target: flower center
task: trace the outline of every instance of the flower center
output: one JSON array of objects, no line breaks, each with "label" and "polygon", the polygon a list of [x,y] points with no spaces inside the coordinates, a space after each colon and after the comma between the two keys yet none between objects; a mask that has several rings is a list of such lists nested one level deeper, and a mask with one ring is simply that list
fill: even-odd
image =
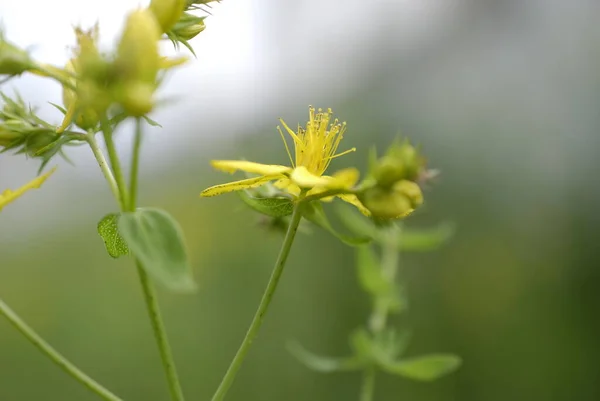
[{"label": "flower center", "polygon": [[337,118],[330,123],[332,116],[331,108],[324,112],[320,109],[315,113],[314,107],[309,106],[309,120],[304,128],[298,126],[297,133],[290,129],[285,122],[281,119],[280,120],[286,130],[293,140],[295,147],[295,164],[284,137],[283,133],[278,126],[278,129],[282,137],[292,164],[294,168],[298,166],[304,166],[310,173],[320,176],[325,172],[332,159],[346,154],[355,151],[355,148],[336,154],[336,152],[346,130],[346,122],[340,123]]}]

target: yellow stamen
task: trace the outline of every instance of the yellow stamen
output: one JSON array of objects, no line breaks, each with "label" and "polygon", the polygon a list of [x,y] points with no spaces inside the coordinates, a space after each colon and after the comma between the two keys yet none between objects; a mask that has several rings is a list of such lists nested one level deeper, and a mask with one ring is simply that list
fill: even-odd
[{"label": "yellow stamen", "polygon": [[295,164],[288,146],[287,142],[283,133],[280,127],[278,125],[277,129],[280,134],[281,137],[283,142],[292,167],[296,168],[295,167]]},{"label": "yellow stamen", "polygon": [[345,155],[356,151],[356,148],[353,147],[353,148],[347,150],[329,157],[330,160],[338,157],[343,156]]}]

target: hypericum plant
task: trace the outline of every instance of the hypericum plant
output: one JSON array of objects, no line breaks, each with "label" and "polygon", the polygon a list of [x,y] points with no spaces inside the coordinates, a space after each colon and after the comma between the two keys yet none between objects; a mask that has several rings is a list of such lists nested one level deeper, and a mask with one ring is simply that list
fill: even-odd
[{"label": "hypericum plant", "polygon": [[445,243],[453,234],[453,225],[443,224],[433,229],[423,230],[408,229],[402,222],[368,221],[347,208],[342,208],[339,215],[350,230],[363,234],[367,234],[380,249],[379,256],[372,245],[368,244],[356,248],[357,276],[360,286],[370,297],[372,311],[365,325],[356,329],[350,336],[349,344],[352,352],[350,356],[340,358],[324,357],[309,352],[296,342],[289,343],[289,350],[304,364],[310,369],[323,373],[362,371],[363,377],[359,401],[370,401],[374,399],[374,385],[376,373],[381,372],[420,381],[432,381],[457,369],[461,363],[461,358],[451,354],[439,353],[422,356],[404,357],[412,333],[407,328],[397,329],[389,326],[389,317],[407,312],[409,303],[405,284],[397,284],[401,252],[428,252],[436,249]]},{"label": "hypericum plant", "polygon": [[[110,257],[130,256],[134,261],[166,377],[172,401],[185,401],[159,308],[153,282],[158,282],[173,291],[188,292],[197,289],[188,262],[183,232],[176,221],[164,210],[137,206],[138,170],[144,124],[159,125],[147,116],[157,105],[157,95],[166,73],[186,61],[186,57],[166,58],[159,53],[159,42],[167,38],[178,48],[180,43],[194,53],[189,41],[205,29],[204,16],[197,16],[192,12],[208,7],[213,0],[152,0],[149,7],[137,9],[129,13],[119,41],[111,50],[98,48],[99,26],[89,29],[75,28],[76,44],[71,57],[63,68],[41,63],[0,35],[0,76],[5,81],[29,72],[59,82],[63,89],[62,105],[53,105],[64,115],[58,124],[45,121],[22,99],[1,93],[3,104],[0,110],[0,152],[22,154],[41,161],[40,173],[57,154],[65,156],[65,146],[89,146],[118,204],[118,209],[101,219],[97,227]],[[374,372],[378,369],[414,378],[427,379],[446,373],[458,365],[458,358],[444,355],[414,359],[399,359],[404,342],[397,342],[386,324],[388,314],[402,312],[404,303],[394,286],[397,251],[407,248],[407,234],[401,234],[395,222],[409,215],[424,202],[420,183],[429,176],[424,160],[417,150],[407,142],[394,144],[380,160],[372,154],[369,174],[362,181],[357,168],[349,168],[325,175],[332,160],[355,150],[338,151],[347,125],[332,118],[332,111],[310,108],[308,123],[293,130],[281,119],[284,130],[278,129],[291,163],[287,166],[228,160],[212,161],[213,168],[231,173],[242,171],[248,175],[244,179],[211,187],[200,193],[204,197],[237,191],[244,203],[267,218],[270,227],[286,231],[283,244],[267,287],[246,336],[212,399],[218,401],[224,398],[261,326],[274,294],[299,227],[303,218],[326,230],[347,244],[359,247],[359,271],[362,285],[373,298],[374,310],[369,326],[353,335],[354,356],[339,363],[326,362],[327,370],[353,368],[365,371],[365,382],[361,400],[371,400]],[[1,300],[0,313],[43,353],[71,376],[104,400],[117,401],[121,399],[88,376],[54,349]],[[355,206],[365,217],[345,219],[354,223],[355,236],[339,233],[329,221],[322,204],[336,198]],[[131,163],[127,181],[114,141],[115,132],[127,119],[135,122]],[[56,169],[52,169],[16,191],[5,190],[0,196],[0,209],[30,189],[39,187]],[[323,360],[296,348],[305,362],[322,370]],[[381,266],[368,246],[369,241],[383,246]],[[432,238],[413,236],[413,246],[430,242]],[[103,136],[107,154],[98,144],[97,135]]]}]

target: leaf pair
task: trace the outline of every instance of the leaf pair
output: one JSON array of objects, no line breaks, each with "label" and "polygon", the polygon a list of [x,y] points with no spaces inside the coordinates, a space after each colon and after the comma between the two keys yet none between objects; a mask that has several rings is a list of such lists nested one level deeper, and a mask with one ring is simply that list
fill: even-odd
[{"label": "leaf pair", "polygon": [[359,371],[374,366],[387,373],[418,381],[432,381],[451,373],[458,369],[462,363],[461,358],[451,354],[439,353],[420,356],[396,359],[394,354],[402,354],[408,342],[408,334],[397,336],[392,332],[386,332],[379,336],[373,337],[364,330],[358,330],[351,336],[351,344],[354,351],[354,356],[339,358],[319,356],[305,349],[299,344],[295,342],[288,345],[289,351],[301,362],[310,369],[322,373],[328,373],[348,371]]},{"label": "leaf pair", "polygon": [[107,251],[111,257],[117,258],[131,253],[139,262],[145,271],[152,277],[173,291],[188,292],[196,288],[190,269],[182,231],[175,219],[163,210],[151,208],[139,208],[135,212],[125,213],[114,213],[106,215],[98,224],[98,233],[103,238]]},{"label": "leaf pair", "polygon": [[[446,243],[454,234],[455,230],[454,224],[448,223],[442,223],[435,227],[421,230],[402,228],[394,240],[395,245],[399,251],[412,252],[428,252],[436,250]],[[371,220],[366,219],[361,215],[350,208],[346,206],[338,206],[339,217],[349,230],[358,234],[365,235],[372,238],[374,242],[386,245],[390,242],[389,233],[383,228],[377,225]]]}]

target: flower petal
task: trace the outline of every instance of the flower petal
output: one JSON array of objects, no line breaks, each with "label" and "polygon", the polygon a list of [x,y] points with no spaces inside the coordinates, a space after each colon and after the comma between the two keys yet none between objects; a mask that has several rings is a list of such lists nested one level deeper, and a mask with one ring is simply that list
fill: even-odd
[{"label": "flower petal", "polygon": [[347,168],[338,171],[334,173],[332,182],[329,184],[329,188],[347,189],[351,188],[358,182],[360,174],[357,168]]},{"label": "flower petal", "polygon": [[283,177],[274,183],[275,187],[283,190],[293,195],[297,196],[300,194],[301,190],[298,186],[299,185],[294,184],[288,177]]},{"label": "flower petal", "polygon": [[213,186],[206,189],[199,195],[202,197],[210,197],[226,193],[260,186],[270,181],[280,178],[280,175],[271,175],[269,176],[263,176],[251,178]]},{"label": "flower petal", "polygon": [[356,195],[352,194],[343,194],[337,196],[344,201],[353,205],[358,208],[358,209],[362,214],[366,216],[370,216],[371,212],[362,204]]},{"label": "flower petal", "polygon": [[291,176],[291,180],[300,187],[304,188],[323,187],[328,187],[328,185],[331,181],[333,177],[323,176],[319,176],[309,172],[307,168],[303,166],[299,166],[293,170]]},{"label": "flower petal", "polygon": [[293,170],[289,167],[280,165],[269,165],[246,161],[240,160],[215,160],[210,163],[215,169],[230,173],[233,173],[239,170],[250,173],[262,175],[266,176],[271,175],[279,175]]},{"label": "flower petal", "polygon": [[22,195],[27,191],[31,189],[36,189],[40,187],[44,182],[57,168],[53,168],[53,169],[42,175],[36,178],[20,188],[14,191],[10,190],[6,190],[0,194],[0,210],[9,203],[20,197]]}]

